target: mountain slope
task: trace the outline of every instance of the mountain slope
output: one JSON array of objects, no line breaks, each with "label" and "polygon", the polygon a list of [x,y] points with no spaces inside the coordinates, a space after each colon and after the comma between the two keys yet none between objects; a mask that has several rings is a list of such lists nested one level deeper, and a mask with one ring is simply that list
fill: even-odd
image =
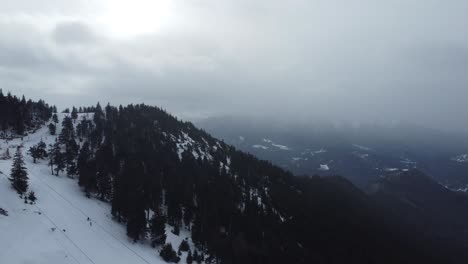
[{"label": "mountain slope", "polygon": [[427,236],[431,236],[437,239],[444,240],[447,244],[451,243],[452,250],[460,252],[467,252],[468,238],[468,197],[462,193],[454,192],[439,184],[421,172],[416,170],[411,170],[406,172],[395,172],[384,177],[382,177],[371,186],[371,196],[380,206],[391,210],[410,226]]},{"label": "mountain slope", "polygon": [[[106,192],[94,182],[114,182],[112,204],[112,210],[115,217],[126,220],[128,234],[135,239],[141,239],[141,227],[145,222],[141,216],[151,211],[164,212],[171,226],[190,230],[198,250],[204,254],[209,262],[236,263],[308,263],[313,260],[335,263],[359,263],[363,261],[386,263],[421,261],[427,263],[436,262],[432,255],[437,250],[427,253],[422,250],[422,245],[392,229],[393,223],[387,223],[365,194],[343,179],[332,180],[320,178],[297,177],[271,164],[239,151],[196,128],[190,123],[181,122],[158,108],[142,105],[131,105],[117,108],[107,106],[104,113],[96,113],[101,119],[96,121],[95,138],[88,138],[92,142],[103,142],[97,145],[96,156],[88,161],[93,169],[89,175],[104,175],[108,180],[96,179],[84,177],[91,185],[84,183],[91,191]],[[101,157],[97,153],[108,153],[107,162]],[[121,164],[119,169],[108,164]]]},{"label": "mountain slope", "polygon": [[[30,187],[36,194],[38,200],[35,205],[25,204],[11,187],[10,183],[7,179],[11,165],[11,160],[0,160],[0,207],[9,212],[7,216],[0,215],[0,259],[6,263],[164,263],[156,251],[146,244],[142,243],[133,243],[127,237],[124,227],[112,219],[110,212],[110,205],[97,199],[89,199],[84,196],[75,179],[71,179],[62,175],[58,177],[51,175],[46,161],[40,161],[34,165],[31,157],[26,154],[26,150],[31,146],[37,144],[41,139],[48,143],[54,143],[55,137],[50,135],[48,128],[44,127],[26,137],[9,141],[7,146],[3,140],[0,146],[3,150],[8,146],[14,152],[15,146],[22,145],[30,180]],[[170,236],[168,240],[173,242],[175,249],[188,233],[183,231],[180,236]],[[60,122],[63,118],[63,114],[59,114]]]},{"label": "mountain slope", "polygon": [[[191,253],[201,256],[205,263],[394,263],[452,263],[437,248],[412,238],[411,230],[399,230],[395,223],[387,220],[385,212],[378,208],[368,196],[342,177],[296,177],[280,168],[237,150],[188,123],[179,121],[159,108],[142,105],[132,105],[116,108],[109,105],[103,109],[98,104],[93,115],[81,115],[75,122],[61,114],[64,126],[58,126],[58,142],[44,128],[24,138],[23,153],[42,138],[48,143],[56,145],[67,162],[67,175],[78,178],[82,193],[75,180],[65,177],[65,168],[53,164],[59,175],[54,177],[44,161],[32,165],[30,156],[26,158],[32,188],[39,198],[37,205],[24,205],[6,181],[11,161],[1,161],[2,181],[0,207],[8,211],[10,216],[0,215],[0,231],[8,235],[1,238],[0,256],[15,263],[32,258],[46,262],[72,259],[79,263],[156,263],[162,260],[157,256],[165,241],[176,248],[183,238],[188,237]],[[167,239],[161,244],[155,243],[154,219],[162,219],[168,222],[164,229]],[[23,247],[22,240],[35,249],[31,254],[20,254]],[[70,151],[75,143],[80,147],[79,155]],[[20,139],[14,139],[9,145],[20,145]],[[180,262],[184,264],[186,253],[182,252]],[[39,237],[45,242],[36,244]],[[70,170],[76,164],[77,170]]]}]

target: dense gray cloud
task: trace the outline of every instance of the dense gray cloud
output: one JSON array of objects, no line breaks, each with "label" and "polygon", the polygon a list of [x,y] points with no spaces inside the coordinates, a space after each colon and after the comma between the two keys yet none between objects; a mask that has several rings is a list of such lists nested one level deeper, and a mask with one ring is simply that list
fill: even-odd
[{"label": "dense gray cloud", "polygon": [[162,106],[171,112],[190,118],[221,114],[260,114],[305,120],[326,119],[368,122],[409,122],[446,129],[468,129],[468,35],[464,33],[468,27],[468,2],[434,0],[396,1],[293,0],[289,1],[211,0],[153,0],[39,1],[26,0],[16,1],[0,0],[0,86],[5,90],[35,98],[43,98],[59,106],[94,104],[98,101],[119,104],[143,102]]}]

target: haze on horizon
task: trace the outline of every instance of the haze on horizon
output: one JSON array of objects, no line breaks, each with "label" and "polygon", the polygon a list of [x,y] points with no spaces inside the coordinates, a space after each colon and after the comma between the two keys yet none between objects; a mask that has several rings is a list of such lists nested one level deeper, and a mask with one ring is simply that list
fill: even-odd
[{"label": "haze on horizon", "polygon": [[468,131],[468,33],[468,2],[459,0],[448,1],[436,0],[393,1],[297,0],[286,1],[272,0],[151,0],[73,0],[18,0],[14,1],[0,0],[0,88],[18,95],[24,94],[34,99],[42,98],[60,107],[88,105],[98,102],[115,104],[144,103],[158,105],[177,115],[190,119],[216,115],[272,115],[286,119],[311,120],[316,118],[368,122],[407,122],[445,130]]}]

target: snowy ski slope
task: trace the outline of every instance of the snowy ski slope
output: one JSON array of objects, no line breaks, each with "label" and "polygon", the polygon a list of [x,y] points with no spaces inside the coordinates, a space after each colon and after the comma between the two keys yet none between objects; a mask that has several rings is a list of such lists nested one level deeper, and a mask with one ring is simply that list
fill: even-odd
[{"label": "snowy ski slope", "polygon": [[[148,241],[144,242],[133,243],[126,235],[125,225],[119,223],[113,220],[110,211],[110,205],[97,199],[87,198],[80,189],[76,179],[71,179],[62,173],[59,177],[53,176],[45,160],[40,160],[35,165],[27,152],[29,147],[38,143],[41,139],[48,144],[53,143],[56,137],[50,135],[47,127],[43,127],[34,133],[21,139],[0,142],[1,154],[8,146],[12,157],[18,145],[23,144],[22,150],[25,160],[29,178],[29,189],[35,191],[38,201],[33,205],[26,204],[12,188],[8,179],[10,172],[12,160],[0,160],[0,207],[8,211],[8,216],[0,215],[0,263],[5,264],[26,263],[63,264],[67,263],[80,264],[114,264],[165,263],[160,257],[158,251],[150,246]],[[181,230],[180,236],[175,236],[169,231],[171,227],[167,226],[167,242],[171,242],[174,249],[177,249],[181,241],[190,235],[186,230]],[[64,114],[59,114],[59,124],[57,128],[57,135],[61,130],[61,124]],[[185,263],[186,253],[184,252],[179,263]],[[80,114],[80,118],[85,114]]]}]

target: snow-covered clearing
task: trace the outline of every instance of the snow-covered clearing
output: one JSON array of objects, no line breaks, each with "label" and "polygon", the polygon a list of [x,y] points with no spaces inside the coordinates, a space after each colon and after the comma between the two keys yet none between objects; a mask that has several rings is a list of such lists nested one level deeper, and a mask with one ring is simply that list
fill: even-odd
[{"label": "snow-covered clearing", "polygon": [[[148,242],[142,242],[134,243],[127,238],[125,225],[116,222],[111,216],[109,204],[93,198],[87,198],[80,189],[76,179],[72,179],[62,174],[58,177],[52,175],[46,161],[40,159],[37,164],[33,164],[32,158],[26,153],[29,147],[36,144],[42,139],[48,144],[53,143],[56,137],[50,135],[47,127],[43,127],[34,133],[21,139],[15,139],[7,143],[3,139],[0,143],[0,152],[4,152],[8,146],[13,157],[17,145],[23,144],[22,152],[24,156],[29,178],[29,189],[34,191],[38,199],[35,205],[26,204],[12,188],[8,179],[10,171],[12,160],[0,160],[0,207],[8,212],[8,216],[0,215],[0,263],[10,264],[25,263],[64,264],[68,263],[81,264],[111,264],[165,263],[159,256],[159,252],[151,247]],[[172,243],[172,247],[176,250],[183,239],[189,236],[189,232],[182,229],[179,236],[173,235],[167,226],[167,241]],[[57,135],[61,130],[61,120],[65,114],[59,114],[59,123],[57,127]],[[186,252],[183,252],[180,263],[185,263]],[[189,238],[189,245],[193,246]]]}]

